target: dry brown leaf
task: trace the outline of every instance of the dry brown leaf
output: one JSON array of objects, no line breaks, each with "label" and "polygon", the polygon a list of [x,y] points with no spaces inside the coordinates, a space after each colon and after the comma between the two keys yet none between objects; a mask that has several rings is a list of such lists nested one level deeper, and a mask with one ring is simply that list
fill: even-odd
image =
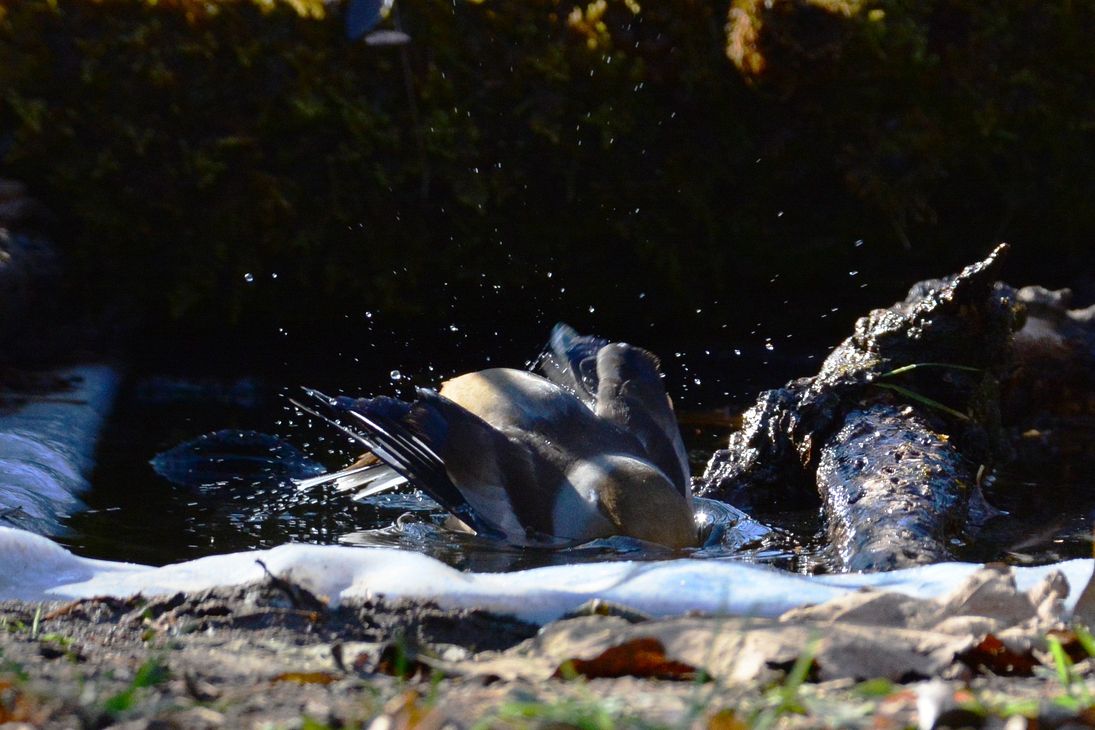
[{"label": "dry brown leaf", "polygon": [[589,678],[616,678],[626,676],[679,680],[693,680],[696,676],[695,666],[666,658],[665,646],[656,638],[640,636],[618,645],[609,647],[591,659],[572,658],[565,661],[557,668],[553,676],[565,677],[572,672]]},{"label": "dry brown leaf", "polygon": [[292,682],[300,684],[329,684],[337,681],[339,677],[328,672],[285,672],[274,677],[271,682]]},{"label": "dry brown leaf", "polygon": [[1075,719],[1081,726],[1088,727],[1095,727],[1095,707],[1088,707],[1079,711]]},{"label": "dry brown leaf", "polygon": [[44,706],[35,698],[23,691],[14,683],[0,678],[0,692],[5,694],[4,701],[0,701],[0,724],[11,723],[27,723],[33,726],[39,726],[45,719],[47,712]]},{"label": "dry brown leaf", "polygon": [[749,730],[749,726],[743,719],[739,718],[736,712],[730,709],[723,709],[711,716],[708,721],[707,726],[707,730]]},{"label": "dry brown leaf", "polygon": [[988,634],[983,640],[969,650],[960,654],[958,659],[976,671],[987,670],[999,676],[1030,676],[1038,662],[1031,653],[1023,654],[1016,653],[1006,646],[999,638],[992,634]]}]

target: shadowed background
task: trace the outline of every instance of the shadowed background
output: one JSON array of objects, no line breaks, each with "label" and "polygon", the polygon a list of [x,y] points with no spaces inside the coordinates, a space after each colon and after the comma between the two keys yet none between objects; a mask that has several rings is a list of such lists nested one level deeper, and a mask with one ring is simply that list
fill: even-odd
[{"label": "shadowed background", "polygon": [[[1090,2],[1005,0],[804,0],[528,2],[401,0],[381,28],[397,23],[413,40],[407,47],[375,47],[346,39],[341,4],[304,0],[0,0],[0,176],[22,180],[52,213],[43,221],[65,256],[67,307],[88,313],[95,348],[111,342],[161,361],[243,362],[245,368],[408,370],[458,370],[529,359],[555,320],[648,346],[672,362],[674,353],[711,358],[721,380],[712,397],[747,395],[788,375],[812,372],[801,360],[837,342],[866,308],[889,304],[919,277],[943,275],[983,255],[996,240],[1012,241],[1011,279],[1090,291],[1095,208],[1095,92],[1088,73],[1095,67],[1095,8]],[[678,383],[702,390],[687,368],[670,367]],[[734,349],[753,359],[737,378]],[[753,377],[761,360],[772,374]]]}]

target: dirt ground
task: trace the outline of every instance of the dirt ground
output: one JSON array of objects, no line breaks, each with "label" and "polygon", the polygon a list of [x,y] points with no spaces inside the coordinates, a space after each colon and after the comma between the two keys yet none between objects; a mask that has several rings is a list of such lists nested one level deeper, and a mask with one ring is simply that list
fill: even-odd
[{"label": "dirt ground", "polygon": [[652,670],[633,658],[593,671],[562,666],[556,678],[536,682],[456,671],[463,661],[510,648],[535,635],[539,627],[476,611],[448,611],[417,603],[359,602],[332,608],[296,587],[272,578],[263,584],[155,599],[90,599],[67,603],[0,602],[0,728],[359,728],[373,729],[534,727],[603,729],[621,727],[709,728],[717,730],[765,727],[917,728],[919,708],[944,720],[935,727],[1092,727],[1086,661],[1069,667],[1067,677],[1052,667],[1034,667],[1032,676],[1021,678],[965,675],[948,681],[920,679],[902,685],[882,680],[811,682],[809,661],[776,668],[775,680],[745,685],[711,681],[685,667],[661,665]]}]

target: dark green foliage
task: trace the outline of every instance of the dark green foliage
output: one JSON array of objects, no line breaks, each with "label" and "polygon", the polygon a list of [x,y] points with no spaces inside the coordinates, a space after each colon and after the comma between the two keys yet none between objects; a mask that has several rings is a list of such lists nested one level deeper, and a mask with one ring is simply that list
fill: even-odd
[{"label": "dark green foliage", "polygon": [[1095,3],[1066,0],[915,0],[736,0],[730,16],[728,55],[764,97],[767,115],[786,115],[770,136],[783,160],[800,159],[794,173],[806,187],[829,170],[842,176],[844,192],[851,193],[870,211],[888,218],[897,237],[909,247],[942,246],[1004,238],[1044,252],[1087,253],[1095,227],[1095,210],[1087,203],[1095,192],[1095,178],[1086,162],[1095,152],[1095,91],[1089,76],[1095,65]]},{"label": "dark green foliage", "polygon": [[[1029,249],[1082,257],[1095,230],[1093,195],[1092,4],[1025,0],[845,3],[737,2],[729,37],[762,21],[753,51],[766,70],[727,62],[726,6],[689,0],[630,6],[621,0],[575,6],[548,1],[398,0],[401,25],[415,41],[406,51],[349,43],[336,7],[313,2],[261,6],[240,0],[149,2],[133,0],[0,0],[0,176],[21,178],[62,217],[75,283],[90,304],[123,303],[149,323],[179,319],[213,331],[230,322],[285,326],[377,308],[437,324],[452,296],[462,297],[465,317],[492,317],[502,305],[512,317],[567,318],[566,309],[538,314],[563,283],[575,308],[596,305],[601,329],[630,316],[639,291],[658,303],[642,316],[667,320],[718,299],[727,316],[787,297],[770,291],[767,277],[779,271],[793,293],[843,280],[851,256],[898,261],[893,281],[909,282],[909,265],[938,273],[979,256],[1000,236]],[[851,251],[856,238],[870,239],[874,252]]]}]

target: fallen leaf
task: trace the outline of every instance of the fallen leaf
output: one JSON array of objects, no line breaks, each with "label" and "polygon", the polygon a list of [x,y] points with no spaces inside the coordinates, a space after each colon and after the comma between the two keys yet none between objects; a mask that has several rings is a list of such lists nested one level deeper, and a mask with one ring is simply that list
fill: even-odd
[{"label": "fallen leaf", "polygon": [[571,672],[590,678],[616,678],[626,676],[663,679],[690,680],[696,678],[696,669],[691,665],[667,658],[664,645],[657,639],[650,637],[638,637],[619,645],[610,647],[593,658],[586,660],[574,658],[562,663],[556,671],[554,677],[564,677]]},{"label": "fallen leaf", "polygon": [[32,726],[40,726],[46,716],[46,710],[37,700],[24,692],[15,684],[6,680],[0,680],[0,690],[5,693],[4,701],[0,702],[0,726],[9,723],[27,723]]},{"label": "fallen leaf", "polygon": [[1031,653],[1019,654],[1011,650],[993,634],[988,634],[982,641],[970,649],[958,655],[958,659],[976,671],[987,670],[997,675],[1006,676],[1030,676],[1038,662]]},{"label": "fallen leaf", "polygon": [[274,682],[294,682],[300,684],[329,684],[336,681],[340,678],[333,674],[326,672],[286,672],[276,676],[271,680]]},{"label": "fallen leaf", "polygon": [[745,721],[738,717],[737,713],[733,710],[729,709],[723,709],[711,716],[707,725],[707,730],[748,730],[749,726]]}]

